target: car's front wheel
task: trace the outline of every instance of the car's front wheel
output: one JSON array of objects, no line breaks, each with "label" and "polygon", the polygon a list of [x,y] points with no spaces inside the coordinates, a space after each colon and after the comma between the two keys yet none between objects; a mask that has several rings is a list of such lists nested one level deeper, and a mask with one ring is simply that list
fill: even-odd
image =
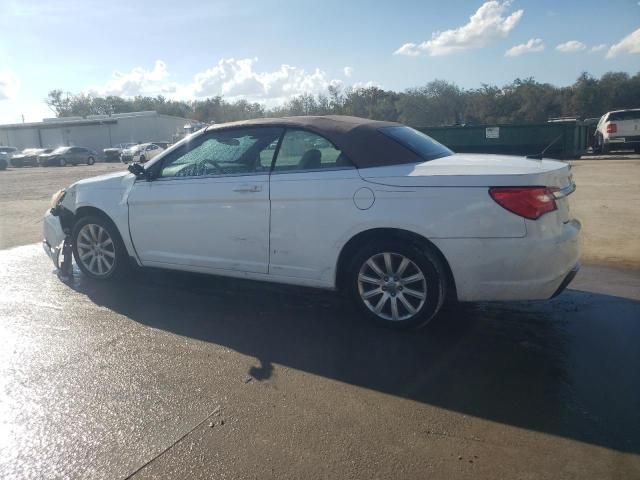
[{"label": "car's front wheel", "polygon": [[442,306],[446,292],[446,279],[444,267],[438,257],[430,252],[428,248],[405,241],[392,240],[384,242],[375,242],[360,250],[354,259],[347,274],[347,285],[350,296],[359,310],[367,317],[379,325],[396,329],[418,328],[427,324],[438,312]]},{"label": "car's front wheel", "polygon": [[60,158],[58,161],[59,166],[63,167],[67,165],[66,159],[64,158]]},{"label": "car's front wheel", "polygon": [[88,157],[87,164],[87,165],[91,165],[90,166],[94,164],[95,162],[95,161],[94,157]]},{"label": "car's front wheel", "polygon": [[75,225],[72,232],[74,258],[77,264],[84,274],[91,278],[99,280],[105,280],[121,276],[126,271],[128,259],[125,248],[118,231],[111,221],[100,216],[87,216],[81,218]]}]

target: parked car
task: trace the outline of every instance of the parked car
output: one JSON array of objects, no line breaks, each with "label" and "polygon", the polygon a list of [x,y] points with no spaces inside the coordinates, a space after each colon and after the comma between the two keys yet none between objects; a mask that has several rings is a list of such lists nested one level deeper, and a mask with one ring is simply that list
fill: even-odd
[{"label": "parked car", "polygon": [[38,166],[38,156],[43,154],[50,153],[55,149],[52,148],[26,148],[20,152],[13,155],[11,159],[11,166],[18,168],[26,166]]},{"label": "parked car", "polygon": [[633,150],[637,153],[640,153],[640,109],[628,109],[608,112],[601,117],[596,129],[596,150],[606,154],[612,151],[623,150]]},{"label": "parked car", "polygon": [[153,143],[146,143],[138,146],[138,148],[133,152],[133,156],[132,161],[142,163],[144,163],[150,160],[165,150],[163,148]]},{"label": "parked car", "polygon": [[166,141],[152,141],[154,142],[149,142],[151,143],[159,146],[164,150],[165,150],[173,143]]},{"label": "parked car", "polygon": [[[578,270],[580,223],[572,217],[567,198],[576,188],[566,162],[484,154],[456,154],[426,135],[404,125],[350,117],[332,116],[252,120],[208,127],[171,147],[145,164],[131,163],[129,171],[82,180],[53,195],[52,209],[44,218],[45,249],[57,264],[61,244],[71,246],[79,268],[89,279],[106,280],[124,276],[131,257],[139,266],[164,268],[346,291],[362,314],[375,322],[395,328],[418,327],[435,317],[447,297],[461,301],[518,300],[547,299],[562,292]],[[300,145],[312,145],[302,152]]]},{"label": "parked car", "polygon": [[38,163],[43,166],[58,165],[56,166],[76,165],[83,163],[90,165],[94,165],[96,156],[97,156],[96,152],[88,148],[72,146],[62,146],[64,147],[59,147],[49,153],[42,154],[38,156]]},{"label": "parked car", "polygon": [[105,162],[120,161],[121,159],[121,155],[123,151],[136,145],[137,144],[131,143],[122,143],[115,146],[116,147],[107,148],[103,150],[103,154]]},{"label": "parked car", "polygon": [[0,146],[0,170],[6,170],[10,163],[10,159],[11,159],[13,154],[18,150],[14,147],[4,146]]},{"label": "parked car", "polygon": [[123,149],[123,150],[120,156],[120,160],[124,163],[128,163],[133,161],[133,158],[140,146],[140,144],[133,144],[133,145],[127,148]]}]

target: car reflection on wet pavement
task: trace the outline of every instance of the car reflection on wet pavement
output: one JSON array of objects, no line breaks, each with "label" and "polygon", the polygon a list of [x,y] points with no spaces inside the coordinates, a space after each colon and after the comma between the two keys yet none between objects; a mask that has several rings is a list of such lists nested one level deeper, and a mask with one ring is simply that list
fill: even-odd
[{"label": "car reflection on wet pavement", "polygon": [[121,285],[90,283],[77,270],[69,281],[60,279],[39,247],[33,245],[0,251],[2,286],[0,293],[0,478],[124,478],[136,472],[135,478],[240,477],[264,471],[266,477],[327,476],[416,476],[425,472],[497,479],[517,472],[556,478],[640,478],[640,275],[635,272],[585,266],[570,289],[551,302],[453,305],[428,328],[415,332],[394,332],[368,326],[336,293],[163,271],[137,272]]}]

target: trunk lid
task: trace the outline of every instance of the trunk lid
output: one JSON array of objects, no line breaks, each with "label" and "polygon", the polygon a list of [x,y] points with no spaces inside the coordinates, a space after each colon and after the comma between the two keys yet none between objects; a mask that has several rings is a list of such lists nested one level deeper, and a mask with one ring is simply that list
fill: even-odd
[{"label": "trunk lid", "polygon": [[364,180],[385,185],[414,187],[429,186],[465,186],[476,187],[536,185],[563,188],[569,185],[569,165],[563,162],[545,159],[541,160],[514,156],[479,154],[456,154],[417,164],[407,164],[359,169],[360,175]]},{"label": "trunk lid", "polygon": [[545,159],[540,160],[514,156],[479,154],[456,154],[418,164],[409,164],[360,169],[360,174],[364,180],[372,183],[394,187],[476,187],[541,186],[559,190],[556,202],[561,219],[566,222],[571,218],[567,197],[572,191],[573,180],[569,165],[563,162]]},{"label": "trunk lid", "polygon": [[617,127],[617,132],[611,135],[614,137],[620,137],[635,136],[640,135],[640,118],[636,118],[638,119],[633,119],[617,121],[613,121],[610,123],[615,123]]}]

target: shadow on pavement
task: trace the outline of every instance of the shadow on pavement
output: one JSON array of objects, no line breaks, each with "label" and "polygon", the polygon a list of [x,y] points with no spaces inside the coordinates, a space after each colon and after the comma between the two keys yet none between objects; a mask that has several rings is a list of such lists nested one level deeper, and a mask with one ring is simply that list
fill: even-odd
[{"label": "shadow on pavement", "polygon": [[276,363],[336,380],[506,424],[565,437],[626,452],[640,452],[640,302],[619,297],[569,290],[553,301],[504,304],[470,304],[451,307],[425,329],[415,332],[395,332],[373,327],[360,320],[348,304],[337,293],[180,273],[154,271],[142,273],[132,282],[121,285],[92,284],[77,274],[73,286],[97,303],[141,323],[181,335],[219,344],[255,358],[260,362],[247,373],[258,380],[269,380]]}]

